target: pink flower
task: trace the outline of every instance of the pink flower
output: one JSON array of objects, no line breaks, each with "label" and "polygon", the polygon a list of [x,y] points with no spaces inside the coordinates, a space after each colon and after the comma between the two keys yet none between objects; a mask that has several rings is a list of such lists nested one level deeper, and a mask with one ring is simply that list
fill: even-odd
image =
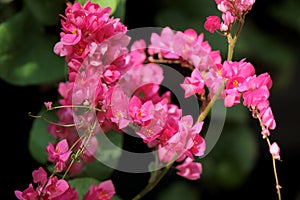
[{"label": "pink flower", "polygon": [[37,200],[39,195],[39,194],[34,188],[32,184],[29,184],[29,187],[22,192],[22,191],[17,190],[14,192],[16,197],[20,200]]},{"label": "pink flower", "polygon": [[274,158],[275,159],[280,160],[280,149],[276,142],[273,142],[269,149],[270,152]]},{"label": "pink flower", "polygon": [[166,104],[162,102],[158,102],[158,103],[154,105],[152,112],[152,116],[150,121],[149,122],[149,123],[143,125],[140,130],[135,133],[140,136],[143,140],[146,143],[150,146],[154,145],[152,144],[148,144],[160,136],[161,131],[162,131],[165,126],[167,120],[168,114],[167,104]]},{"label": "pink flower", "polygon": [[235,105],[240,103],[240,95],[237,91],[233,89],[228,89],[230,90],[225,90],[226,94],[225,98],[224,99],[224,105],[227,107],[231,107]]},{"label": "pink flower", "polygon": [[151,44],[148,47],[148,53],[151,55],[158,54],[163,57],[171,59],[177,59],[180,57],[179,56],[174,50],[172,47],[172,43],[174,40],[175,36],[175,32],[169,27],[165,27],[162,31],[160,36],[156,33],[152,33],[150,40],[151,40]]},{"label": "pink flower", "polygon": [[261,132],[261,133],[263,137],[264,138],[270,135],[270,131],[267,129],[263,129]]},{"label": "pink flower", "polygon": [[134,41],[131,47],[130,52],[131,59],[134,64],[134,65],[138,65],[143,63],[146,58],[146,54],[145,52],[146,48],[146,44],[145,40],[141,39],[139,40]]},{"label": "pink flower", "polygon": [[263,124],[269,129],[274,130],[276,128],[276,124],[272,111],[271,107],[267,107],[267,108],[261,110],[260,113],[262,120]]},{"label": "pink flower", "polygon": [[251,10],[253,5],[255,2],[255,0],[237,0],[233,1],[229,0],[216,0],[217,8],[223,13],[230,12],[232,16],[234,16],[236,21],[237,18],[240,18],[250,10]]},{"label": "pink flower", "polygon": [[75,58],[81,64],[90,53],[91,43],[95,42],[95,43],[99,44],[117,34],[126,32],[127,28],[121,23],[119,19],[110,17],[111,8],[101,8],[98,4],[87,1],[83,6],[78,2],[71,3],[67,3],[67,7],[65,10],[65,16],[62,16],[62,20],[61,22],[62,28],[61,37],[60,41],[55,44],[53,50],[57,55],[64,56],[71,70],[69,72],[70,80],[74,80],[76,70],[72,70],[73,66],[71,62],[68,62]]},{"label": "pink flower", "polygon": [[191,180],[195,180],[199,179],[202,172],[202,167],[201,163],[195,162],[193,162],[193,160],[191,158],[187,157],[184,162],[180,165],[176,166],[176,169],[180,171],[177,172],[177,174],[187,179]]},{"label": "pink flower", "polygon": [[225,94],[226,95],[224,101],[224,103],[226,107],[230,107],[239,103],[240,103],[240,99],[241,93],[247,90],[247,88],[244,83],[245,82],[245,78],[237,76],[235,77],[233,77],[227,81],[226,85]]},{"label": "pink flower", "polygon": [[83,196],[83,200],[110,200],[115,193],[115,189],[112,181],[111,180],[107,180],[107,181],[102,182],[98,185],[91,185],[87,193]]},{"label": "pink flower", "polygon": [[[193,158],[193,153],[201,154],[201,153],[205,151],[206,145],[205,147],[205,142],[200,141],[201,139],[202,138],[197,138],[201,131],[203,126],[203,122],[196,122],[193,126],[193,118],[189,115],[185,116],[183,116],[179,122],[179,132],[174,135],[170,140],[170,141],[175,142],[171,139],[179,136],[179,137],[181,141],[179,142],[183,144],[182,149],[178,149],[177,152],[178,156],[177,161],[179,162],[183,160],[187,156],[191,158]],[[202,144],[198,144],[199,141]]]},{"label": "pink flower", "polygon": [[212,33],[214,33],[214,31],[220,29],[220,18],[217,16],[211,16],[207,17],[205,22],[204,24],[204,28],[208,31]]},{"label": "pink flower", "polygon": [[62,33],[61,36],[61,41],[63,45],[75,45],[80,41],[81,37],[81,35],[76,33],[78,32],[76,31],[75,30],[76,34],[66,34]]},{"label": "pink flower", "polygon": [[200,134],[196,134],[193,140],[193,145],[189,150],[192,154],[196,156],[200,156],[204,155],[204,153],[206,149],[206,143],[204,139]]},{"label": "pink flower", "polygon": [[255,70],[254,66],[250,63],[249,62],[245,62],[245,59],[243,59],[239,61],[225,61],[222,68],[222,76],[225,78],[241,77],[245,79],[246,79],[251,76],[254,75],[255,71]]},{"label": "pink flower", "polygon": [[68,159],[72,152],[70,151],[69,150],[68,143],[66,139],[64,139],[57,143],[55,147],[54,146],[53,144],[49,143],[47,147],[46,148],[47,154],[48,152],[48,157],[49,161],[54,162],[56,162],[56,170],[61,171],[65,167],[65,163]]},{"label": "pink flower", "polygon": [[185,93],[184,97],[186,98],[191,96],[195,94],[202,94],[205,92],[204,87],[204,81],[198,69],[194,69],[191,75],[191,77],[186,77],[184,81],[180,86],[184,89]]},{"label": "pink flower", "polygon": [[232,15],[230,11],[229,13],[228,11],[222,14],[223,23],[228,26],[232,23],[233,23],[235,19]]},{"label": "pink flower", "polygon": [[45,193],[44,196],[47,195],[47,199],[52,199],[57,197],[61,195],[69,189],[69,185],[68,182],[62,179],[58,179],[55,175],[54,177],[50,178],[46,186],[43,191]]},{"label": "pink flower", "polygon": [[268,89],[271,89],[273,82],[272,84],[272,80],[269,74],[267,73],[262,73],[264,74],[259,74],[261,75],[257,76],[256,80],[258,88],[259,87],[263,85],[266,85]]},{"label": "pink flower", "polygon": [[35,183],[41,183],[39,184],[44,185],[47,181],[48,177],[47,176],[47,172],[41,167],[40,166],[38,170],[34,170],[32,173],[33,181]]},{"label": "pink flower", "polygon": [[75,188],[70,188],[69,186],[68,190],[67,190],[62,194],[53,199],[54,200],[77,200],[79,199],[78,194],[78,193]]},{"label": "pink flower", "polygon": [[121,76],[121,72],[117,70],[117,68],[115,66],[111,65],[108,67],[107,67],[103,73],[103,78],[106,83],[111,84],[117,81]]},{"label": "pink flower", "polygon": [[[46,171],[41,167],[37,170],[34,170],[32,173],[33,178],[33,182],[38,184],[37,188],[35,189],[32,184],[28,185],[30,186],[22,192],[16,190],[15,193],[16,197],[21,200],[35,200],[39,199],[44,200],[48,199],[57,200],[63,200],[68,198],[66,197],[71,197],[68,199],[72,199],[76,200],[78,199],[78,195],[76,191],[77,190],[69,190],[70,188],[68,183],[64,180],[60,180],[55,176],[51,177],[48,179]],[[64,193],[67,191],[66,195]]]},{"label": "pink flower", "polygon": [[52,102],[44,102],[44,104],[47,109],[48,110],[52,108]]},{"label": "pink flower", "polygon": [[143,126],[147,125],[153,117],[154,107],[152,101],[148,101],[143,104],[142,103],[140,99],[136,96],[133,96],[130,101],[128,107],[129,105],[129,113],[133,120],[135,122],[142,125]]},{"label": "pink flower", "polygon": [[[187,156],[192,157],[192,154],[190,150],[194,145],[195,143],[194,137],[195,139],[196,134],[199,134],[202,128],[203,124],[203,122],[197,122],[193,127],[193,118],[189,115],[185,116],[183,116],[178,123],[178,132],[172,135],[165,143],[165,145],[160,147],[158,153],[159,153],[159,157],[161,161],[169,162],[170,160],[174,158],[174,155],[178,155],[176,159],[178,162],[182,160]],[[196,153],[199,151],[195,151]]]},{"label": "pink flower", "polygon": [[72,103],[72,92],[74,84],[73,82],[60,82],[58,88],[58,90],[59,94],[64,98],[60,100],[59,99],[59,103],[62,105],[71,105]]},{"label": "pink flower", "polygon": [[128,106],[129,102],[128,98],[124,92],[121,87],[114,87],[113,90],[110,100],[111,100],[111,109],[108,111],[112,112],[107,114],[109,114],[108,116],[111,120],[113,122],[117,124],[120,130],[121,129],[125,128],[131,121],[130,118],[128,111]]},{"label": "pink flower", "polygon": [[243,94],[243,100],[244,98],[243,104],[249,108],[252,106],[253,107],[258,107],[259,109],[264,108],[269,106],[269,104],[268,99],[270,94],[268,88],[265,86],[263,86],[255,90],[252,90],[254,91],[249,90],[244,93]]}]

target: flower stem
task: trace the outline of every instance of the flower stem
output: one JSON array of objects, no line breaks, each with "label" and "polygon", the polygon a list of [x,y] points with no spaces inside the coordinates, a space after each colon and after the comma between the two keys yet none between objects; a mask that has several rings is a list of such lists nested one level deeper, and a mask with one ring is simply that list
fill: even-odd
[{"label": "flower stem", "polygon": [[[75,161],[77,160],[80,155],[84,152],[86,147],[90,141],[92,135],[93,135],[96,124],[97,123],[93,123],[93,125],[88,128],[86,133],[83,138],[81,137],[75,142],[76,144],[81,140],[82,142],[79,148],[71,159],[71,161],[68,166],[62,178],[63,180],[66,177]],[[76,146],[72,146],[70,149],[74,148]]]},{"label": "flower stem", "polygon": [[226,80],[225,80],[221,86],[219,88],[217,92],[213,97],[206,107],[205,108],[203,112],[202,111],[197,120],[199,122],[204,121],[204,120],[210,111],[215,102],[223,90],[225,86]]},{"label": "flower stem", "polygon": [[237,38],[237,37],[232,38],[231,34],[228,34],[227,37],[228,43],[228,47],[227,60],[230,61],[232,60],[234,49]]},{"label": "flower stem", "polygon": [[[273,155],[272,156],[272,162],[273,168],[275,179],[276,187],[278,198],[278,200],[281,200],[281,194],[280,190],[281,186],[280,186],[278,177],[277,172],[275,159]],[[266,129],[265,125],[264,125],[260,116],[257,112],[256,115],[256,116],[259,121],[260,125],[262,130]],[[271,143],[269,138],[267,137],[269,136],[265,136],[262,138],[266,139],[269,149],[271,147]]]},{"label": "flower stem", "polygon": [[103,112],[103,111],[97,108],[89,107],[91,106],[77,105],[62,105],[60,106],[56,106],[49,109],[45,110],[39,115],[34,115],[30,112],[27,114],[30,116],[37,119],[41,118],[48,123],[51,124],[58,126],[69,128],[70,127],[80,126],[80,124],[74,124],[76,123],[68,124],[63,124],[52,121],[48,119],[45,115],[47,112],[59,109],[66,108],[83,108],[88,110],[92,110],[92,109],[99,112]]},{"label": "flower stem", "polygon": [[[233,39],[232,36],[229,32],[227,35],[228,46],[227,61],[231,61],[233,57],[233,54],[236,42],[238,38],[239,34],[241,31],[243,25],[243,21],[242,20],[239,24],[238,30]],[[225,79],[222,85],[221,85],[216,93],[212,98],[210,102],[208,104],[204,110],[199,116],[197,121],[200,122],[204,120],[210,111],[215,102],[225,87],[227,79],[226,81]]]},{"label": "flower stem", "polygon": [[233,57],[233,54],[236,42],[240,34],[243,27],[244,21],[244,19],[240,19],[239,22],[237,30],[235,35],[232,39],[232,35],[229,33],[227,34],[228,48],[227,61],[231,61]]},{"label": "flower stem", "polygon": [[[278,198],[278,200],[281,200],[281,194],[280,190],[281,186],[280,187],[277,173],[276,164],[274,156],[272,156],[272,162],[274,174],[275,177],[276,187]],[[268,137],[265,138],[268,144],[268,145],[270,149],[271,143]]]}]

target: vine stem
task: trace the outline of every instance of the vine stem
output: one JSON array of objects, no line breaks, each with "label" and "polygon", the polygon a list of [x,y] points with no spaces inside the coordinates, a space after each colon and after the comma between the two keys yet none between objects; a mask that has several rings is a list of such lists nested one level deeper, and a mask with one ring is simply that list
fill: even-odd
[{"label": "vine stem", "polygon": [[[63,179],[65,178],[75,161],[76,160],[77,160],[80,155],[85,151],[86,146],[88,146],[88,142],[89,144],[91,138],[93,134],[97,123],[95,121],[91,127],[90,125],[88,129],[87,130],[87,134],[85,134],[85,135],[81,141],[82,141],[82,142],[79,148],[72,158],[72,159],[62,178]],[[79,140],[81,138],[80,136]],[[73,149],[73,146],[72,147]]]},{"label": "vine stem", "polygon": [[174,162],[174,161],[170,162],[156,177],[153,181],[149,182],[149,183],[140,193],[135,196],[132,200],[138,200],[140,199],[155,187],[165,175],[169,170],[172,166]]},{"label": "vine stem", "polygon": [[[227,61],[231,61],[233,57],[233,54],[236,42],[243,26],[244,20],[240,20],[236,35],[234,37],[229,33],[226,34],[227,38],[228,46]],[[212,98],[204,110],[199,116],[197,121],[200,122],[204,120],[210,111],[215,102],[225,87],[227,79],[226,81],[225,79],[222,85],[221,85],[216,93]]]},{"label": "vine stem", "polygon": [[[273,155],[272,156],[272,162],[274,174],[275,177],[276,187],[278,198],[280,200],[281,200],[281,194],[280,190],[281,186],[280,186],[278,177],[277,172],[275,159]],[[269,148],[270,148],[271,145],[270,140],[267,136],[266,138],[265,138],[268,144]]]},{"label": "vine stem", "polygon": [[203,112],[202,111],[197,120],[199,122],[205,121],[204,120],[210,111],[215,102],[216,101],[223,90],[225,88],[226,80],[224,80],[223,84],[220,86],[217,92],[212,98],[208,104],[205,108]]},{"label": "vine stem", "polygon": [[43,111],[40,115],[34,115],[30,112],[27,114],[30,116],[37,119],[41,118],[48,123],[51,124],[58,126],[65,127],[67,128],[72,127],[78,126],[81,124],[63,124],[55,122],[50,120],[45,117],[45,115],[47,112],[59,109],[66,108],[82,108],[90,110],[92,110],[92,109],[99,112],[103,112],[103,111],[97,108],[89,107],[91,106],[77,105],[62,105],[60,106],[56,106]]},{"label": "vine stem", "polygon": [[[281,200],[281,194],[280,190],[281,186],[280,186],[278,177],[277,172],[276,164],[276,160],[272,154],[272,161],[273,171],[275,179],[276,187],[277,192],[278,200]],[[257,112],[256,116],[259,121],[260,125],[262,130],[265,130],[266,128],[262,121],[262,120],[258,113]],[[262,137],[266,140],[269,148],[271,147],[271,143],[269,137],[267,136]]]}]

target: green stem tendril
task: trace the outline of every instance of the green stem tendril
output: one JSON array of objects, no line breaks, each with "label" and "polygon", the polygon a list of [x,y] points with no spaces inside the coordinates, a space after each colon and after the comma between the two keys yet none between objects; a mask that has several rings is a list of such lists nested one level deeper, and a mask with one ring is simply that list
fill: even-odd
[{"label": "green stem tendril", "polygon": [[[66,176],[74,163],[85,150],[85,148],[89,143],[91,137],[92,137],[94,130],[96,126],[96,123],[93,123],[93,126],[89,126],[87,129],[87,133],[80,136],[69,149],[71,152],[79,142],[82,141],[82,142],[78,150],[71,156],[71,160],[69,164],[62,177],[64,180]],[[56,106],[43,111],[40,115],[34,115],[29,112],[28,115],[34,118],[38,119],[42,119],[47,122],[55,125],[68,128],[71,127],[82,125],[83,121],[79,123],[69,124],[63,124],[51,121],[46,117],[45,116],[47,112],[59,109],[66,108],[83,108],[89,110],[94,110],[99,112],[103,112],[102,110],[90,106],[78,105],[62,105],[60,106]],[[54,170],[49,178],[53,177],[57,172]],[[46,184],[42,187],[42,192],[46,185]]]},{"label": "green stem tendril", "polygon": [[72,124],[63,124],[52,121],[48,119],[45,115],[47,112],[59,109],[66,108],[83,108],[89,110],[94,110],[99,112],[103,112],[103,111],[97,108],[91,107],[92,106],[76,105],[64,105],[62,106],[56,106],[49,109],[45,110],[40,114],[42,115],[34,115],[30,112],[27,114],[30,116],[37,119],[41,118],[48,123],[51,124],[67,128],[76,126],[80,126],[81,124],[82,123]]},{"label": "green stem tendril", "polygon": [[[76,152],[76,153],[72,155],[71,159],[72,159],[68,166],[68,167],[65,172],[62,178],[63,179],[65,178],[69,171],[71,167],[74,163],[79,157],[82,153],[83,154],[86,148],[89,144],[91,138],[94,133],[95,128],[97,123],[96,122],[92,124],[94,125],[88,127],[87,130],[86,134],[83,135],[82,142],[79,148]],[[76,142],[77,143],[81,140],[81,136]],[[74,145],[69,149],[74,148],[75,145]]]}]

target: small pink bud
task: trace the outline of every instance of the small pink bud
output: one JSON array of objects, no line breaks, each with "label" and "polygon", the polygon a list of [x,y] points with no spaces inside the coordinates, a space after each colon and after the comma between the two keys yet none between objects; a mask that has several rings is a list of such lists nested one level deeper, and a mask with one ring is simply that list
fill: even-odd
[{"label": "small pink bud", "polygon": [[263,138],[265,138],[271,135],[270,134],[270,133],[268,129],[265,129],[261,131],[261,133],[263,136]]},{"label": "small pink bud", "polygon": [[51,109],[52,107],[52,102],[44,102],[45,107],[46,105],[47,110]]},{"label": "small pink bud", "polygon": [[279,190],[282,188],[280,185],[276,185],[276,189]]},{"label": "small pink bud", "polygon": [[214,33],[214,31],[220,29],[220,18],[217,16],[211,16],[207,17],[205,22],[204,24],[204,28],[208,31],[212,33]]},{"label": "small pink bud", "polygon": [[274,143],[270,146],[269,150],[272,155],[274,158],[275,159],[280,160],[280,149],[276,142],[272,142]]}]

